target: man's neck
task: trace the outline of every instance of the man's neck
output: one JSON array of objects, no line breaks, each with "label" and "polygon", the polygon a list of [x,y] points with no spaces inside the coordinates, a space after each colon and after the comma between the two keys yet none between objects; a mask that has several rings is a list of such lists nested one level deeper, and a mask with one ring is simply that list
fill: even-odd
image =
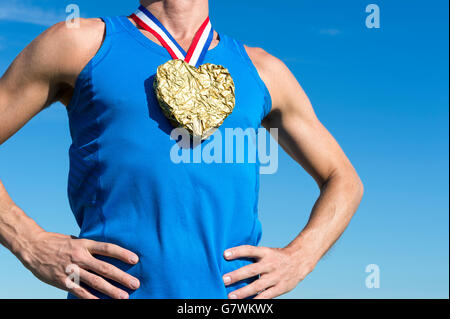
[{"label": "man's neck", "polygon": [[177,41],[183,42],[192,40],[193,36],[209,14],[208,0],[141,0],[141,4],[149,10],[164,25]]}]

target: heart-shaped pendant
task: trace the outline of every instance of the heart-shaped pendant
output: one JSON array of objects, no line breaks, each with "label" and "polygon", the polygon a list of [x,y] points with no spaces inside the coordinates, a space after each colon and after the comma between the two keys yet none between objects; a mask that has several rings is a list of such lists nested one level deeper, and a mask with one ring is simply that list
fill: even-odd
[{"label": "heart-shaped pendant", "polygon": [[154,83],[155,93],[162,111],[175,127],[182,127],[188,130],[191,135],[202,140],[208,138],[223,122],[233,111],[235,104],[235,88],[233,80],[228,70],[222,66],[206,63],[197,68],[188,64],[182,60],[178,59],[169,61],[158,68]]}]

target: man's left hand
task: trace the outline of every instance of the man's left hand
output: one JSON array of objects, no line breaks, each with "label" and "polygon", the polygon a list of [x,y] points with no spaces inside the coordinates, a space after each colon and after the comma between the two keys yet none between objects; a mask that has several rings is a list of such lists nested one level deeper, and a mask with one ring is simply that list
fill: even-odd
[{"label": "man's left hand", "polygon": [[304,254],[297,250],[292,250],[288,248],[273,248],[244,245],[228,249],[224,253],[225,260],[232,260],[240,258],[252,258],[257,259],[255,263],[247,265],[223,276],[224,283],[228,286],[234,283],[259,275],[261,276],[252,283],[232,292],[227,296],[231,299],[243,299],[254,295],[258,295],[253,299],[271,299],[286,293],[295,288],[314,268],[316,263],[315,259]]}]

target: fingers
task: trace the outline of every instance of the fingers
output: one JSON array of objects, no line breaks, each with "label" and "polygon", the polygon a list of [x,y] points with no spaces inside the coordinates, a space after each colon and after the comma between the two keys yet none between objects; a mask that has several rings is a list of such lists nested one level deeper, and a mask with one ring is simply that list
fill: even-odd
[{"label": "fingers", "polygon": [[139,260],[138,256],[132,252],[117,245],[89,240],[85,240],[88,250],[93,254],[95,254],[114,258],[122,261],[129,264],[136,264]]},{"label": "fingers", "polygon": [[[297,257],[294,257],[291,252],[284,249],[278,248],[259,247],[247,245],[227,249],[224,253],[225,259],[230,260],[241,258],[251,257],[256,259],[255,263],[240,268],[223,276],[223,280],[226,286],[260,275],[259,279],[231,293],[227,296],[231,299],[241,299],[250,297],[258,294],[255,299],[264,299],[277,297],[292,290],[304,277],[310,267],[307,262],[300,263]],[[298,271],[300,267],[302,272]]]},{"label": "fingers", "polygon": [[231,299],[242,299],[255,295],[264,290],[269,288],[277,282],[270,277],[266,276],[267,277],[262,277],[254,282],[239,289],[230,293],[228,296]]},{"label": "fingers", "polygon": [[89,292],[85,289],[79,286],[80,285],[74,285],[76,286],[68,291],[75,296],[80,299],[100,299]]},{"label": "fingers", "polygon": [[258,258],[256,259],[262,258],[265,254],[265,248],[263,247],[259,247],[247,245],[241,245],[243,246],[238,246],[233,248],[227,249],[224,253],[224,255],[225,259],[229,260],[233,260],[239,258],[247,257],[254,258]]},{"label": "fingers", "polygon": [[80,280],[94,289],[114,299],[128,299],[129,297],[128,293],[114,286],[102,278],[85,270],[80,269]]},{"label": "fingers", "polygon": [[224,283],[228,286],[229,285],[233,284],[242,280],[254,277],[263,273],[264,271],[263,265],[259,263],[255,263],[240,268],[230,273],[224,275],[223,278]]},{"label": "fingers", "polygon": [[272,287],[270,288],[265,290],[260,293],[254,298],[252,299],[272,299],[280,295],[280,291],[279,293],[276,287]]},{"label": "fingers", "polygon": [[94,272],[102,276],[110,279],[124,286],[134,290],[139,289],[140,283],[138,279],[134,277],[114,266],[103,261],[97,259],[92,256],[86,263],[83,267]]}]

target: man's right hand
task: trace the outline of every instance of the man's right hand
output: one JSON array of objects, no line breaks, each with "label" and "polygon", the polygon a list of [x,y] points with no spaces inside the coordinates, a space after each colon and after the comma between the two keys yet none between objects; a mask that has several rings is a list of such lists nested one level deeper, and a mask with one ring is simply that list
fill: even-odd
[{"label": "man's right hand", "polygon": [[125,249],[113,244],[103,243],[85,239],[74,239],[73,237],[59,234],[42,231],[33,236],[33,240],[23,247],[18,255],[23,264],[38,278],[44,282],[69,292],[81,299],[98,299],[86,289],[72,282],[67,286],[67,279],[69,275],[66,271],[67,267],[75,265],[79,271],[79,280],[94,289],[114,299],[129,299],[128,293],[114,286],[102,277],[108,278],[126,287],[134,290],[138,288],[140,284],[139,280],[114,266],[98,259],[93,255],[100,255],[115,258],[129,264],[135,264],[139,261],[137,255]]}]

